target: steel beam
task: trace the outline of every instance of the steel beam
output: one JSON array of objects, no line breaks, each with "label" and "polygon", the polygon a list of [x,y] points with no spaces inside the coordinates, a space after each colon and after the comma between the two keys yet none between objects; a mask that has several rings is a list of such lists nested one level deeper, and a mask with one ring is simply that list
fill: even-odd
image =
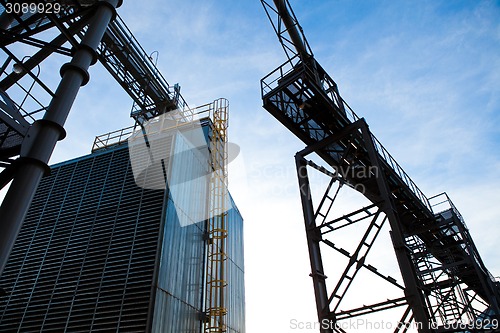
[{"label": "steel beam", "polygon": [[[384,175],[380,173],[376,180],[383,203],[381,207],[388,218],[391,229],[391,238],[395,252],[405,286],[405,295],[412,310],[415,320],[423,327],[418,331],[421,333],[431,333],[430,322],[430,316],[426,306],[425,300],[421,290],[419,288],[419,281],[417,280],[416,271],[411,259],[410,254],[405,245],[405,240],[401,223],[396,212],[396,208],[387,184]],[[381,164],[367,123],[363,120],[360,127],[366,148],[370,159],[373,166],[381,170]]]},{"label": "steel beam", "polygon": [[34,122],[30,128],[22,145],[20,163],[13,181],[0,207],[0,215],[2,219],[0,226],[0,276],[3,271],[35,192],[42,177],[48,168],[47,164],[57,142],[64,138],[65,132],[63,127],[72,105],[81,86],[85,85],[89,79],[88,69],[96,60],[96,51],[108,25],[116,14],[115,10],[121,4],[121,0],[105,0],[99,1],[94,15],[82,41],[70,62],[62,66],[61,71],[62,78],[53,98],[43,119]]},{"label": "steel beam", "polygon": [[[444,295],[444,302],[451,303],[446,297],[452,296],[449,287],[439,284],[429,287],[426,266],[422,272],[422,256],[430,256],[440,263],[431,262],[431,269],[439,264],[440,275],[431,281],[438,281],[444,274],[468,286],[489,303],[490,308],[498,312],[499,296],[498,285],[486,270],[466,230],[457,235],[449,226],[439,227],[442,217],[434,213],[428,199],[401,167],[370,131],[364,119],[358,117],[340,96],[336,84],[314,59],[301,28],[287,0],[274,0],[275,9],[265,0],[261,1],[288,58],[286,62],[261,80],[263,107],[307,145],[305,149],[295,155],[315,292],[318,317],[336,320],[338,304],[329,303],[334,298],[340,301],[349,286],[341,285],[345,279],[352,280],[357,271],[351,267],[358,258],[361,244],[353,255],[335,245],[327,239],[327,234],[338,229],[327,217],[338,193],[329,196],[335,178],[357,190],[383,211],[390,224],[392,243],[403,279],[405,296],[412,311],[411,318],[408,310],[403,316],[403,320],[416,320],[421,333],[442,331],[442,327],[436,330],[430,322],[436,320],[434,300]],[[327,303],[323,298],[325,272],[322,265],[319,245],[321,241],[350,258],[350,262]],[[318,209],[314,213],[306,168],[306,164],[332,177]],[[334,172],[326,172],[310,161],[305,161],[304,157],[313,152],[333,168],[359,170],[369,167],[368,176]],[[423,243],[422,248],[412,250],[412,236]],[[342,227],[355,223],[349,219],[340,219]],[[364,263],[364,256],[357,262],[361,267]],[[320,272],[323,279],[318,279],[315,272]],[[375,167],[375,173],[369,170]],[[463,316],[456,316],[458,321]]]},{"label": "steel beam", "polygon": [[[315,295],[316,305],[319,322],[321,323],[323,319],[329,319],[330,312],[329,308],[328,295],[325,280],[327,278],[324,272],[323,264],[320,247],[321,235],[318,228],[317,229],[311,196],[311,191],[307,171],[307,162],[299,153],[295,157],[300,193],[303,211],[306,234],[311,268],[311,276],[313,280],[313,284]],[[333,333],[332,327],[326,328],[321,327],[320,333]]]},{"label": "steel beam", "polygon": [[[25,75],[30,73],[34,68],[47,58],[59,48],[67,41],[67,36],[62,33],[46,44],[46,46],[42,48],[36,53],[24,62],[22,64],[24,70],[20,73],[16,73],[14,72],[6,76],[0,83],[0,88],[6,91],[17,82]],[[87,19],[83,18],[72,24],[68,29],[68,34],[72,36],[78,32],[88,23]],[[52,93],[35,75],[31,75],[44,89],[50,93]]]},{"label": "steel beam", "polygon": [[277,9],[279,17],[281,18],[286,27],[287,31],[296,50],[302,59],[307,59],[309,56],[307,48],[304,39],[301,37],[301,33],[298,29],[298,22],[292,16],[288,8],[287,4],[285,0],[274,0],[274,3]]},{"label": "steel beam", "polygon": [[6,29],[11,25],[14,20],[14,18],[10,14],[5,11],[1,14],[0,15],[0,29]]},{"label": "steel beam", "polygon": [[[306,168],[309,162],[303,157],[331,144],[357,133],[363,141],[371,165],[380,169],[381,167],[376,149],[372,140],[372,136],[364,119],[359,120],[351,124],[338,134],[327,137],[321,141],[307,147],[296,155],[296,164],[298,176],[309,250],[314,288],[315,289],[318,317],[320,321],[325,318],[336,320],[336,313],[339,303],[337,303],[334,310],[330,312],[330,303],[333,297],[339,297],[336,292],[351,267],[359,255],[360,246],[364,243],[365,237],[361,242],[354,256],[349,256],[352,261],[338,282],[335,290],[330,297],[324,298],[327,293],[319,243],[322,239],[321,227],[329,227],[329,225],[316,226],[316,216],[312,204],[311,191]],[[405,245],[405,240],[401,224],[396,213],[396,208],[384,176],[380,171],[376,178],[381,201],[377,204],[384,213],[389,221],[391,229],[391,237],[405,285],[404,290],[405,298],[413,312],[413,316],[417,322],[422,323],[421,333],[430,333],[430,316],[427,310],[424,296],[420,287],[410,255]],[[371,226],[375,223],[376,217],[371,221]],[[315,276],[316,271],[321,273]],[[369,227],[367,234],[372,229]],[[362,256],[365,258],[367,253]],[[328,244],[327,240],[323,241]]]}]

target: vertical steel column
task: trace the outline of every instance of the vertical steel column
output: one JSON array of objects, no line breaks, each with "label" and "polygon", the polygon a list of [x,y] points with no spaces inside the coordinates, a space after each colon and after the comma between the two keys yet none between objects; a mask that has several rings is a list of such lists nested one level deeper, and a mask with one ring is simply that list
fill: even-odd
[{"label": "vertical steel column", "polygon": [[[324,319],[328,319],[329,312],[329,298],[326,287],[324,271],[319,243],[321,240],[321,235],[316,225],[311,195],[311,191],[308,177],[306,160],[299,154],[295,154],[297,172],[305,226],[309,253],[311,268],[311,276],[313,281],[317,311],[319,321],[322,325]],[[333,333],[333,327],[325,328],[321,325],[320,333]]]},{"label": "vertical steel column", "polygon": [[430,325],[430,317],[422,293],[419,289],[415,268],[412,262],[405,244],[403,233],[393,200],[380,165],[377,152],[367,123],[363,120],[360,125],[362,134],[371,163],[379,170],[377,179],[377,183],[383,203],[382,209],[389,219],[391,230],[391,238],[405,286],[405,295],[414,317],[418,325],[423,325],[419,329],[419,333],[428,333],[432,332]]},{"label": "vertical steel column", "polygon": [[121,5],[122,0],[103,0],[98,2],[97,8],[86,33],[79,47],[74,54],[71,61],[62,66],[61,71],[62,78],[53,98],[43,118],[34,122],[23,141],[16,174],[0,208],[0,275],[1,275],[21,227],[40,180],[48,168],[47,164],[57,142],[65,137],[65,132],[63,127],[80,87],[86,84],[89,80],[88,68],[96,62],[96,51],[109,23],[114,17],[116,9]]},{"label": "vertical steel column", "polygon": [[0,29],[8,29],[8,28],[12,23],[14,20],[14,18],[10,14],[5,11],[1,14],[0,15]]},{"label": "vertical steel column", "polygon": [[302,59],[306,59],[309,55],[304,41],[296,25],[295,26],[294,20],[291,15],[287,8],[285,0],[274,0],[274,3],[277,9],[278,13],[286,27],[291,40],[297,51],[300,55]]}]

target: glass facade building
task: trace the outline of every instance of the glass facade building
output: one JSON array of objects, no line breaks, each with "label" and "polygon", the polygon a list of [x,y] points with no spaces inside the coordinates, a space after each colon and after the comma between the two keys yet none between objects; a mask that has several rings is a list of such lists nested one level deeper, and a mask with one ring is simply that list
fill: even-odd
[{"label": "glass facade building", "polygon": [[[204,307],[207,230],[206,220],[182,224],[182,215],[193,209],[204,209],[208,191],[203,182],[190,182],[196,173],[203,174],[208,166],[193,153],[181,153],[176,161],[172,161],[170,182],[176,185],[185,183],[189,186],[177,186],[175,196],[168,187],[138,186],[132,169],[127,142],[97,150],[89,155],[54,165],[51,174],[43,178],[0,281],[0,286],[8,293],[0,298],[0,332],[202,332]],[[227,215],[227,246],[225,303],[228,311],[226,317],[227,332],[245,332],[243,250],[243,219],[231,198]],[[175,151],[181,149],[185,142],[177,137],[166,143]],[[152,168],[148,171],[156,179],[165,180],[159,168]]]}]

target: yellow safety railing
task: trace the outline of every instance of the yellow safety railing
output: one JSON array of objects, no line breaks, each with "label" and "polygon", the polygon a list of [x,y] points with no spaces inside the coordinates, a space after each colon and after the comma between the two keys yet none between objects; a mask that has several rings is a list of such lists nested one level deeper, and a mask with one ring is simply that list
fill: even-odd
[{"label": "yellow safety railing", "polygon": [[227,285],[225,269],[225,262],[227,258],[226,249],[226,240],[228,232],[226,227],[227,221],[227,172],[226,168],[227,160],[227,149],[226,151],[227,140],[228,101],[224,99],[220,99],[213,102],[211,111],[212,127],[210,133],[210,156],[211,168],[209,206],[210,212],[207,231],[208,235],[206,276],[205,321],[204,326],[205,333],[221,333],[227,331],[225,320],[227,309],[225,305],[225,289]]}]

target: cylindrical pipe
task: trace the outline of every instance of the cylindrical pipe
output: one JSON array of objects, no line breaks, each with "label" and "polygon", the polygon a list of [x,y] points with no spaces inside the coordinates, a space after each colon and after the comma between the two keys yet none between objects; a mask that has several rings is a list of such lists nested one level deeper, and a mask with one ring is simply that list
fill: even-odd
[{"label": "cylindrical pipe", "polygon": [[88,69],[95,61],[95,53],[109,23],[115,15],[115,10],[121,2],[120,0],[104,0],[99,2],[99,5],[79,48],[74,55],[70,63],[63,65],[61,72],[62,78],[53,98],[42,120],[36,121],[30,128],[22,144],[20,163],[16,171],[16,175],[0,207],[0,276],[4,269],[38,185],[47,168],[47,164],[57,142],[65,136],[63,127],[72,105],[81,86],[86,84],[88,80]]},{"label": "cylindrical pipe", "polygon": [[14,19],[12,15],[6,11],[5,11],[1,14],[0,15],[0,29],[1,29],[5,30],[9,28],[12,23],[13,23]]},{"label": "cylindrical pipe", "polygon": [[274,0],[274,3],[278,11],[278,13],[286,27],[292,42],[300,56],[304,59],[309,55],[304,41],[301,36],[301,34],[297,28],[297,26],[294,22],[293,18],[287,7],[285,0]]}]

